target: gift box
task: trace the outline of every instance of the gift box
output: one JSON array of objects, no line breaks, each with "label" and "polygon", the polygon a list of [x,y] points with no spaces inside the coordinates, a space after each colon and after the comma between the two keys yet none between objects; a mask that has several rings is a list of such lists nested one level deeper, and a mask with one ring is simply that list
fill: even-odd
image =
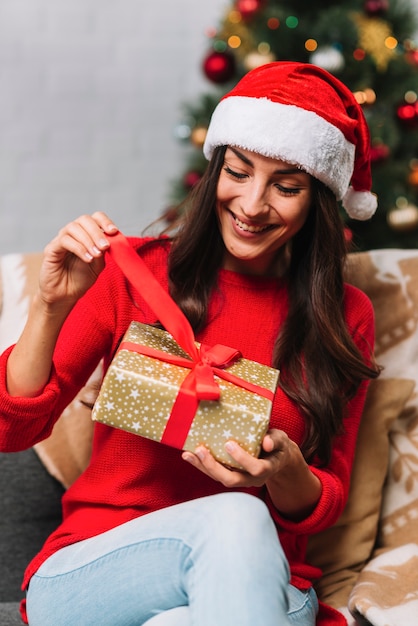
[{"label": "gift box", "polygon": [[181,449],[194,451],[199,444],[206,446],[218,461],[228,466],[239,467],[224,449],[225,441],[235,440],[252,455],[258,456],[262,440],[269,426],[272,403],[279,376],[278,370],[243,358],[237,352],[223,346],[208,348],[195,342],[199,355],[199,360],[193,359],[180,347],[171,334],[158,328],[132,321],[105,376],[92,413],[93,420]]}]

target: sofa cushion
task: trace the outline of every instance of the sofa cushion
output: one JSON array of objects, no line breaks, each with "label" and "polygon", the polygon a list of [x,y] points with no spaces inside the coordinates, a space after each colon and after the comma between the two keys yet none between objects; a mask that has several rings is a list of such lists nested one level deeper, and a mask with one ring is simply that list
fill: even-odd
[{"label": "sofa cushion", "polygon": [[336,524],[329,529],[311,538],[308,545],[308,559],[323,570],[323,576],[317,585],[317,591],[323,601],[337,608],[346,606],[352,589],[358,578],[360,572],[372,555],[376,540],[383,493],[383,488],[387,472],[389,451],[389,431],[391,426],[401,413],[414,387],[414,381],[397,379],[379,379],[371,381],[359,431],[348,502],[342,515]]},{"label": "sofa cushion", "polygon": [[18,602],[22,597],[21,584],[24,571],[29,562],[41,547],[48,535],[57,527],[61,520],[61,499],[64,489],[45,469],[34,450],[31,449],[23,452],[5,454],[0,452],[0,491],[2,499],[2,513],[0,517],[0,559],[2,575],[0,577],[0,602]]},{"label": "sofa cushion", "polygon": [[[347,279],[368,294],[374,306],[376,317],[376,359],[383,368],[381,377],[372,383],[361,426],[348,506],[339,522],[311,544],[312,557],[324,566],[324,577],[319,586],[320,595],[337,608],[345,606],[351,585],[355,582],[354,589],[348,599],[348,606],[358,619],[374,625],[396,626],[415,622],[418,609],[417,591],[418,585],[418,573],[415,550],[418,534],[418,452],[418,250],[374,250],[350,255],[347,270]],[[401,594],[394,586],[391,592],[391,580],[398,580],[401,572]],[[366,566],[363,570],[361,558],[368,553]],[[354,512],[357,512],[357,523],[352,526]],[[411,555],[411,559],[405,558],[405,551]],[[379,483],[383,486],[379,494]]]},{"label": "sofa cushion", "polygon": [[22,620],[20,614],[20,603],[16,602],[16,603],[11,602],[9,603],[0,603],[0,622],[1,626],[22,626]]}]

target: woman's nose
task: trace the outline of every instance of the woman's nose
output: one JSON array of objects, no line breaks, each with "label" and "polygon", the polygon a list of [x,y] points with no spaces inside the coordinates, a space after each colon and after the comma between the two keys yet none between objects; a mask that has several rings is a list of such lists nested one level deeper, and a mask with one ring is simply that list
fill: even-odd
[{"label": "woman's nose", "polygon": [[244,214],[248,217],[253,217],[265,214],[269,211],[268,195],[267,191],[263,185],[252,184],[247,187],[246,190],[241,199],[241,208]]}]

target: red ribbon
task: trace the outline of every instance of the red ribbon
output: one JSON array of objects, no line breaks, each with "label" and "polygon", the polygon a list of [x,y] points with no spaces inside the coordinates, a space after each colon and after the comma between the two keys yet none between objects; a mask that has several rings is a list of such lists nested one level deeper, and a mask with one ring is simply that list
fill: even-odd
[{"label": "red ribbon", "polygon": [[218,344],[212,347],[201,345],[199,349],[195,342],[194,334],[189,322],[181,310],[159,283],[146,264],[131,246],[125,236],[119,233],[111,238],[109,253],[131,283],[142,295],[161,323],[179,345],[192,358],[189,359],[127,341],[121,343],[119,350],[125,349],[191,369],[181,385],[165,428],[161,442],[182,449],[198,407],[200,400],[219,400],[220,390],[214,374],[236,385],[263,396],[272,401],[275,394],[270,390],[240,378],[224,370],[241,357],[240,351]]}]

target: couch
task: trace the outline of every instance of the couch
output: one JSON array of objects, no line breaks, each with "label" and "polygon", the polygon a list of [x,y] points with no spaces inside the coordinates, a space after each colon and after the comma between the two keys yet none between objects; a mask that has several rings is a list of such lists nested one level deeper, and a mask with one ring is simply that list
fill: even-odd
[{"label": "couch", "polygon": [[[310,540],[308,551],[310,561],[323,569],[324,575],[316,587],[320,597],[345,615],[349,626],[413,626],[418,623],[418,250],[389,249],[349,254],[346,272],[347,280],[365,291],[374,303],[376,318],[376,358],[384,368],[380,378],[371,383],[360,430],[349,500],[342,517],[333,527]],[[89,461],[92,431],[91,410],[101,379],[101,363],[91,378],[63,414],[49,439],[24,452],[0,455],[0,493],[3,504],[0,519],[0,626],[11,626],[21,624],[18,605],[21,598],[20,582],[25,566],[60,519],[60,497]],[[0,257],[0,350],[14,342],[23,327],[32,292],[36,287],[41,254],[11,254]]]}]

